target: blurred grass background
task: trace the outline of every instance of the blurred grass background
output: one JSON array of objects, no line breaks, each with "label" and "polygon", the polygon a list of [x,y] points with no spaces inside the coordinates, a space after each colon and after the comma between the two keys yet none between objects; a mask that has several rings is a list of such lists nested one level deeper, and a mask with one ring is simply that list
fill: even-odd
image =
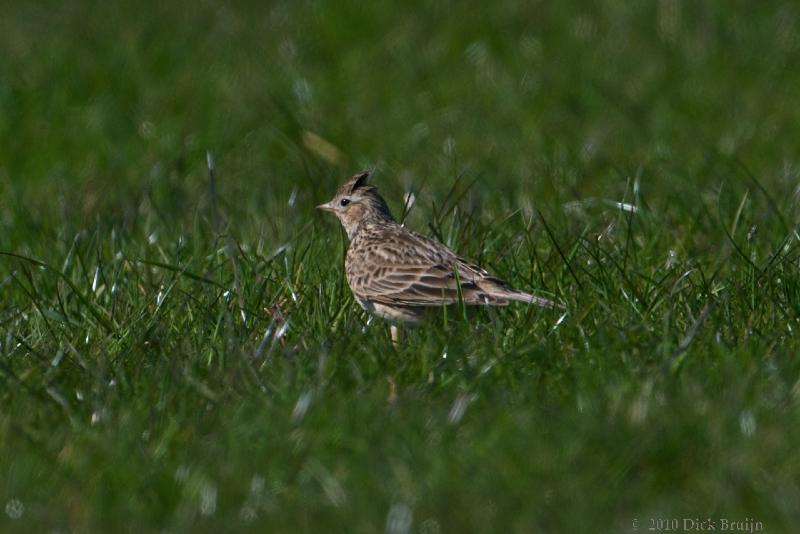
[{"label": "blurred grass background", "polygon": [[[650,519],[719,518],[760,521],[768,532],[793,532],[800,521],[800,408],[798,225],[800,110],[800,8],[792,2],[447,2],[80,2],[3,2],[0,8],[0,527],[4,531],[146,531],[629,532],[650,527]],[[518,306],[412,331],[400,351],[392,351],[383,325],[370,321],[353,303],[341,273],[345,242],[335,223],[312,212],[350,174],[367,167],[398,216],[406,194],[415,194],[408,225],[440,239],[521,288],[554,295],[569,306],[567,318]],[[206,152],[216,160],[216,182],[209,184]]]}]

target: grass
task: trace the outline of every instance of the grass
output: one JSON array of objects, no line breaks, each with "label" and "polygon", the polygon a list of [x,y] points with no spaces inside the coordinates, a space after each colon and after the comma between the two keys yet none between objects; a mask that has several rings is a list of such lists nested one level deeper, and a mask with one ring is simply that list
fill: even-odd
[{"label": "grass", "polygon": [[[0,530],[11,532],[168,531],[629,532],[677,519],[748,520],[769,532],[793,532],[800,521],[800,389],[798,201],[800,118],[800,9],[792,3],[586,2],[345,2],[139,3],[7,3],[0,7],[0,471]],[[392,351],[385,325],[369,320],[354,303],[341,273],[345,241],[335,222],[313,211],[345,177],[362,168],[376,168],[375,180],[398,216],[410,191],[416,196],[406,224],[436,237],[519,287],[555,296],[567,304],[568,316],[517,306],[439,321],[410,332],[402,349]],[[206,152],[216,160],[215,177],[209,178]],[[396,385],[396,400],[389,402],[390,376]]]}]

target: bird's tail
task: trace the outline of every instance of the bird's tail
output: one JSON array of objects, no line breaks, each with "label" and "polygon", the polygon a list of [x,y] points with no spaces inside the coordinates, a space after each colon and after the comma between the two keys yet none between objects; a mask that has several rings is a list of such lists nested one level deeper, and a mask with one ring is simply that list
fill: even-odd
[{"label": "bird's tail", "polygon": [[510,289],[506,289],[506,297],[511,300],[533,304],[544,308],[558,310],[563,310],[566,308],[563,304],[538,296],[529,294],[522,291]]}]

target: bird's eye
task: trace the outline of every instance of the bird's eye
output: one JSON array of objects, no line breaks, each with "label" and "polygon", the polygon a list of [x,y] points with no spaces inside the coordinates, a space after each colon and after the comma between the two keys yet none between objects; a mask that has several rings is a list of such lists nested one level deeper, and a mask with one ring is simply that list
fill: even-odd
[{"label": "bird's eye", "polygon": [[340,206],[344,207],[348,205],[350,202],[350,200],[346,198],[344,198],[340,200]]}]

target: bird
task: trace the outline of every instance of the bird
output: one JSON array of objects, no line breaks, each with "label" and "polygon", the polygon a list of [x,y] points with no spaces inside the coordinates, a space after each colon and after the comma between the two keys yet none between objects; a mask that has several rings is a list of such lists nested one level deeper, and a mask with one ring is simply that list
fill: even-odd
[{"label": "bird", "polygon": [[417,325],[423,321],[429,310],[462,302],[466,305],[503,306],[515,301],[532,304],[551,309],[564,308],[561,304],[514,288],[500,278],[494,276],[475,263],[459,256],[445,245],[411,230],[394,220],[387,204],[370,180],[370,171],[364,171],[356,174],[342,184],[329,202],[320,204],[317,208],[335,215],[343,227],[349,242],[345,260],[345,273],[348,284],[358,304],[369,313],[389,322],[392,342],[397,346],[400,325]]}]

